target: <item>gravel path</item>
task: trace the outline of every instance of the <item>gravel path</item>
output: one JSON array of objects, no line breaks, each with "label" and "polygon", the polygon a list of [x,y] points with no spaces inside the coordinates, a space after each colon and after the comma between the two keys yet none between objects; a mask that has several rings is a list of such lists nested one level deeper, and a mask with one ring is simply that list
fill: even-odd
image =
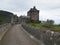
[{"label": "gravel path", "polygon": [[1,45],[38,45],[37,42],[36,42],[33,40],[27,35],[26,34],[26,33],[22,31],[20,26],[21,26],[19,23],[18,25],[14,25],[11,29],[11,30],[8,31],[5,35],[1,41]]}]

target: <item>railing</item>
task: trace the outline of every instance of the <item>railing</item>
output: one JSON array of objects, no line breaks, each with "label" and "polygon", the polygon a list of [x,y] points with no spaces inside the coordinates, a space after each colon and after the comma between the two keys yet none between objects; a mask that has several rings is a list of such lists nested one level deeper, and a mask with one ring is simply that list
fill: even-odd
[{"label": "railing", "polygon": [[11,24],[9,23],[5,23],[7,24],[0,25],[0,41],[4,35],[11,26]]},{"label": "railing", "polygon": [[36,38],[41,41],[46,45],[60,45],[60,33],[51,31],[49,30],[43,30],[42,28],[38,28],[33,26],[27,25],[26,23],[22,23],[24,24],[21,24],[24,29]]}]

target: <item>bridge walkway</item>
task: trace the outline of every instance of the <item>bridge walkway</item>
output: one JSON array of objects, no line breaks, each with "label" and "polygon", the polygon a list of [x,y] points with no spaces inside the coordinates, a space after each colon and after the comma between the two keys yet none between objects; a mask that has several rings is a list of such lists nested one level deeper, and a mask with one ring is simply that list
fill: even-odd
[{"label": "bridge walkway", "polygon": [[37,42],[33,40],[27,35],[26,34],[23,30],[22,32],[21,26],[22,25],[18,24],[16,25],[15,25],[9,30],[8,31],[4,36],[1,41],[1,45],[38,45],[38,43]]}]

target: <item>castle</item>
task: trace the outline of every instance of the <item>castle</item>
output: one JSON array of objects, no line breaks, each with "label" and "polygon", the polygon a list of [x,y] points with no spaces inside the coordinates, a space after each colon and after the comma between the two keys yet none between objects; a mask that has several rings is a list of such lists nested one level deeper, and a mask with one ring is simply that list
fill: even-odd
[{"label": "castle", "polygon": [[39,10],[37,10],[35,6],[34,7],[30,9],[27,13],[27,16],[20,16],[20,21],[18,22],[30,22],[28,21],[33,22],[39,22]]},{"label": "castle", "polygon": [[30,16],[30,20],[36,22],[40,21],[39,20],[39,10],[37,10],[35,6],[34,7],[30,9],[27,13],[27,16]]}]

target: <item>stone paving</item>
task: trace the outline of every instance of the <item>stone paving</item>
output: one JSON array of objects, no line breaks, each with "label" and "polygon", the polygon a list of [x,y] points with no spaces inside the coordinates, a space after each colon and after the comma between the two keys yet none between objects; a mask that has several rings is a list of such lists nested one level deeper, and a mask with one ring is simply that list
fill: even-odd
[{"label": "stone paving", "polygon": [[27,34],[26,36],[26,33],[21,30],[21,25],[19,23],[18,25],[15,25],[11,28],[12,29],[8,31],[4,36],[1,41],[1,45],[38,45],[38,43],[30,38]]}]

